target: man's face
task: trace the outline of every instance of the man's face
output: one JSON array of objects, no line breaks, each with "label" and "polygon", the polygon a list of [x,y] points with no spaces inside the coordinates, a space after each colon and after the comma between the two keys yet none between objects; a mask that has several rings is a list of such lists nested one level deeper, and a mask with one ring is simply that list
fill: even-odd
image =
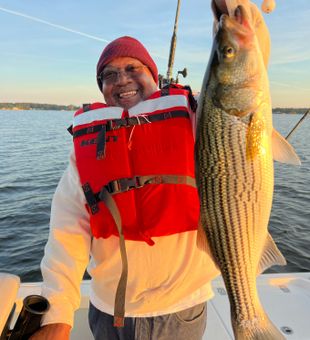
[{"label": "man's face", "polygon": [[114,59],[106,66],[101,74],[102,86],[102,90],[105,100],[108,105],[121,107],[127,110],[142,101],[146,99],[157,90],[156,84],[148,67],[143,64],[137,59],[129,57],[120,57]]}]

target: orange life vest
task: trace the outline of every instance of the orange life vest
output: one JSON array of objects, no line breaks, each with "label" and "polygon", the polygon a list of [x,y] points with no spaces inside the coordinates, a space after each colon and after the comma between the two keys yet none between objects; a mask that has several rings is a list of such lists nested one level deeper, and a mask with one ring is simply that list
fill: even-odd
[{"label": "orange life vest", "polygon": [[156,92],[148,99],[125,111],[119,107],[110,107],[101,103],[92,104],[77,111],[74,116],[73,133],[77,167],[90,214],[90,223],[93,236],[107,238],[112,235],[119,235],[115,219],[103,199],[101,193],[103,188],[111,194],[120,214],[122,228],[125,239],[143,241],[153,245],[152,237],[156,237],[189,231],[197,229],[199,214],[199,202],[194,177],[194,143],[191,120],[192,112],[189,105],[188,90],[172,89]]}]

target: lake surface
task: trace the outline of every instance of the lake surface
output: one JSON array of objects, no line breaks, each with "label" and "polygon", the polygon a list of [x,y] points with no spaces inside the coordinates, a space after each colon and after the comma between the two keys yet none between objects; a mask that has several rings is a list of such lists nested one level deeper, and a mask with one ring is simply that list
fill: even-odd
[{"label": "lake surface", "polygon": [[[72,139],[66,129],[71,123],[73,113],[64,111],[0,111],[0,140],[0,272],[9,272],[20,276],[23,282],[42,280],[39,267],[48,235],[48,230],[51,200],[57,184],[67,164],[69,153],[72,147]],[[288,272],[310,271],[310,159],[309,136],[310,121],[306,119],[292,137],[290,141],[301,158],[302,166],[296,167],[284,164],[275,163],[275,191],[269,229],[280,249],[286,258],[288,263],[286,267],[275,266],[269,271]],[[301,117],[300,115],[291,115],[279,114],[274,116],[274,126],[285,136]]]}]

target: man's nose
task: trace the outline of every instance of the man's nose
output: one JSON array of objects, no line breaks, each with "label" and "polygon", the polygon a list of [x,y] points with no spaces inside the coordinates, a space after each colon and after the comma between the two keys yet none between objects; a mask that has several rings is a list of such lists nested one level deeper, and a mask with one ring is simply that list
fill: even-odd
[{"label": "man's nose", "polygon": [[126,83],[131,79],[127,72],[124,70],[120,70],[117,75],[117,78],[116,83],[120,84],[125,83]]}]

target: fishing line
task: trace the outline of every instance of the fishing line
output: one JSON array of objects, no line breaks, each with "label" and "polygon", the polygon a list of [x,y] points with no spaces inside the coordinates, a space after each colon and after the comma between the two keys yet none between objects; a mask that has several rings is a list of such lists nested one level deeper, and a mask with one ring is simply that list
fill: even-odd
[{"label": "fishing line", "polygon": [[302,117],[293,128],[286,137],[285,139],[288,140],[293,133],[298,127],[305,118],[306,118],[310,111],[310,109],[308,109],[304,114]]}]

